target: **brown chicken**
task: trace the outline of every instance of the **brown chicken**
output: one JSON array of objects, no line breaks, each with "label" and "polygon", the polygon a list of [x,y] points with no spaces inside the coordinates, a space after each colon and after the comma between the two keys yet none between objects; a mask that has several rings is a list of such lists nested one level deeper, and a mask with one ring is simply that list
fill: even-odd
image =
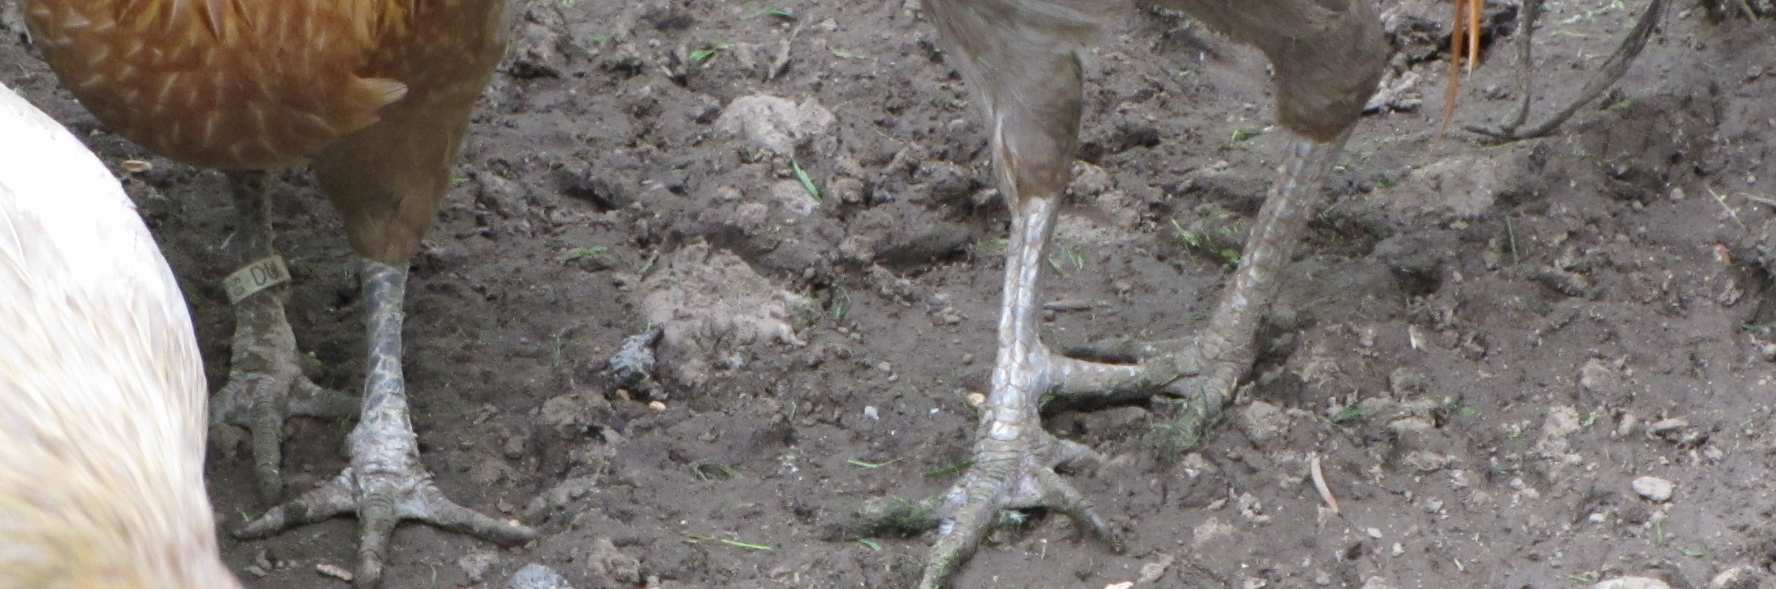
[{"label": "brown chicken", "polygon": [[241,586],[219,559],[211,505],[203,484],[206,382],[190,318],[172,273],[115,177],[73,135],[4,86],[0,86],[0,183],[0,301],[0,407],[0,541],[0,589],[85,588],[146,589],[198,588],[231,589]]},{"label": "brown chicken", "polygon": [[368,317],[366,376],[358,423],[349,438],[351,464],[335,479],[263,514],[239,532],[250,537],[270,535],[290,526],[355,512],[360,524],[358,586],[374,586],[380,578],[388,538],[400,519],[418,520],[508,544],[534,538],[533,530],[472,512],[443,496],[420,461],[401,369],[402,306],[409,262],[449,185],[449,171],[467,128],[470,112],[506,48],[509,27],[506,0],[25,0],[26,22],[50,65],[67,87],[107,128],[180,162],[228,170],[242,234],[244,272],[227,281],[236,316],[229,381],[211,401],[212,419],[252,429],[261,495],[273,499],[281,493],[281,424],[289,415],[347,415],[360,400],[321,388],[301,374],[296,344],[282,307],[288,274],[275,252],[263,171],[308,163],[345,223],[350,243],[363,262],[361,277]]},{"label": "brown chicken", "polygon": [[1264,51],[1275,69],[1278,122],[1288,133],[1279,177],[1255,220],[1239,266],[1205,328],[1191,341],[1120,345],[1112,355],[1137,358],[1137,364],[1100,363],[1051,353],[1040,340],[1038,284],[1057,206],[1069,184],[1083,107],[1083,58],[1105,17],[1125,13],[1125,0],[924,0],[924,7],[941,34],[946,52],[982,106],[998,185],[1014,215],[1006,260],[997,357],[976,437],[972,467],[933,505],[940,536],[930,553],[920,587],[939,587],[974,550],[1000,510],[1047,506],[1065,513],[1119,550],[1121,543],[1080,492],[1056,473],[1056,467],[1095,459],[1092,449],[1051,435],[1042,428],[1039,409],[1045,399],[1144,399],[1156,393],[1185,399],[1186,428],[1197,428],[1222,407],[1255,359],[1253,341],[1260,319],[1275,294],[1277,278],[1316,207],[1325,173],[1343,146],[1380,77],[1388,50],[1370,0],[1148,0],[1150,4],[1185,11],[1197,20]]}]

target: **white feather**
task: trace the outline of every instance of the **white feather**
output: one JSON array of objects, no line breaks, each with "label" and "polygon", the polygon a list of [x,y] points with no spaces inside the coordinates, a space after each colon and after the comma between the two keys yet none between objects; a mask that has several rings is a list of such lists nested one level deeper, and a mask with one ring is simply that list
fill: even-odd
[{"label": "white feather", "polygon": [[206,418],[206,384],[190,318],[173,275],[117,179],[72,134],[1,84],[0,89],[0,242],[0,588],[80,586],[141,587],[238,587],[219,562],[211,507],[202,483]]}]

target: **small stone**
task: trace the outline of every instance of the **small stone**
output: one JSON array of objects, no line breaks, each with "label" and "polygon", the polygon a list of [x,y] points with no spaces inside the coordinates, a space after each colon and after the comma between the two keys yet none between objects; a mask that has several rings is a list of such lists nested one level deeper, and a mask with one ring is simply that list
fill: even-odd
[{"label": "small stone", "polygon": [[1394,589],[1394,586],[1384,579],[1377,577],[1370,577],[1365,580],[1362,589]]},{"label": "small stone", "polygon": [[526,515],[530,517],[541,517],[550,511],[562,509],[584,496],[596,490],[598,486],[598,480],[594,477],[578,477],[565,480],[546,491],[536,496],[527,506]]},{"label": "small stone", "polygon": [[494,485],[512,476],[515,472],[503,459],[496,457],[487,457],[478,461],[469,470],[470,480],[478,486],[485,487]]},{"label": "small stone", "polygon": [[1667,418],[1649,424],[1646,429],[1647,436],[1651,439],[1663,439],[1670,441],[1676,438],[1680,431],[1689,427],[1689,422],[1683,418]]},{"label": "small stone", "polygon": [[464,556],[457,561],[457,565],[471,583],[481,583],[498,558],[494,553],[485,551],[476,551]]},{"label": "small stone", "polygon": [[1136,582],[1142,584],[1150,584],[1155,583],[1160,580],[1175,560],[1173,556],[1168,554],[1162,554],[1158,561],[1146,563],[1141,566],[1139,570],[1139,576]]},{"label": "small stone", "polygon": [[1391,372],[1389,376],[1389,383],[1390,389],[1394,396],[1402,399],[1423,394],[1428,385],[1426,377],[1421,373],[1408,367],[1400,367]]},{"label": "small stone", "polygon": [[1570,406],[1560,405],[1549,409],[1542,426],[1544,439],[1554,439],[1561,438],[1581,430],[1583,426],[1578,410]]},{"label": "small stone", "polygon": [[315,570],[319,575],[330,577],[349,583],[353,581],[354,575],[349,571],[340,566],[324,563],[315,565]]},{"label": "small stone", "polygon": [[1603,361],[1596,359],[1588,359],[1581,368],[1579,383],[1585,389],[1592,392],[1607,394],[1612,392],[1615,387],[1615,372]]},{"label": "small stone", "polygon": [[965,400],[969,406],[977,408],[982,406],[986,401],[986,395],[977,392],[966,394]]},{"label": "small stone", "polygon": [[1204,474],[1213,474],[1218,472],[1218,468],[1211,463],[1199,453],[1193,452],[1186,455],[1181,462],[1182,467],[1187,476],[1193,479]]},{"label": "small stone", "polygon": [[650,410],[657,413],[664,412],[667,408],[664,402],[658,401],[651,401],[647,404]]},{"label": "small stone", "polygon": [[1097,196],[1113,188],[1113,181],[1108,173],[1102,168],[1092,164],[1081,161],[1076,161],[1073,166],[1073,177],[1070,188],[1075,196],[1088,198]]},{"label": "small stone", "polygon": [[506,589],[573,589],[566,579],[548,567],[540,564],[532,563],[523,567],[509,579],[506,585]]},{"label": "small stone", "polygon": [[827,192],[841,202],[847,204],[858,204],[865,201],[865,186],[862,181],[848,177],[837,177],[829,184]]},{"label": "small stone", "polygon": [[1266,523],[1271,519],[1268,515],[1264,515],[1262,502],[1255,496],[1249,493],[1243,493],[1236,497],[1235,501],[1237,508],[1241,514],[1249,520],[1258,523]]},{"label": "small stone", "polygon": [[1670,585],[1661,580],[1648,577],[1621,577],[1600,582],[1593,586],[1592,589],[1670,589]]},{"label": "small stone", "polygon": [[1750,565],[1739,565],[1720,572],[1710,581],[1709,589],[1761,589],[1764,585],[1764,581],[1768,580],[1769,575]]},{"label": "small stone", "polygon": [[1407,454],[1403,461],[1408,466],[1420,474],[1429,474],[1446,468],[1456,460],[1451,456],[1428,451],[1416,450]]},{"label": "small stone", "polygon": [[1663,503],[1671,499],[1674,492],[1675,484],[1665,479],[1649,476],[1643,476],[1632,481],[1631,487],[1637,494],[1650,501],[1657,503]]},{"label": "small stone", "polygon": [[1234,530],[1232,526],[1223,522],[1219,518],[1211,517],[1193,529],[1193,546],[1201,547],[1219,539],[1230,537]]},{"label": "small stone", "polygon": [[870,406],[866,406],[863,410],[863,414],[865,418],[874,421],[880,419],[879,414],[879,409],[872,405]]},{"label": "small stone", "polygon": [[836,121],[833,113],[812,99],[799,104],[781,97],[758,94],[735,99],[724,109],[715,124],[721,130],[743,137],[755,146],[764,148],[780,155],[793,155],[795,147],[810,138],[821,135]]},{"label": "small stone", "polygon": [[1288,428],[1289,418],[1278,406],[1262,401],[1252,401],[1240,414],[1242,428],[1253,442],[1261,443],[1275,438]]},{"label": "small stone", "polygon": [[640,584],[643,579],[640,571],[641,565],[638,559],[617,549],[609,538],[599,537],[593,541],[584,559],[589,566],[589,571],[593,576],[608,579],[619,586],[632,587]]},{"label": "small stone", "polygon": [[1403,435],[1424,434],[1436,429],[1435,423],[1430,417],[1410,416],[1388,422],[1388,429],[1397,434]]},{"label": "small stone", "polygon": [[589,392],[578,392],[556,396],[545,401],[541,409],[540,420],[543,426],[553,431],[562,438],[570,439],[585,435],[600,418],[610,410],[610,403],[600,395]]},{"label": "small stone", "polygon": [[[759,202],[747,202],[736,206],[733,221],[736,226],[747,229],[757,228],[766,224],[769,217],[769,206]],[[791,209],[800,212],[810,208],[798,205]]]}]

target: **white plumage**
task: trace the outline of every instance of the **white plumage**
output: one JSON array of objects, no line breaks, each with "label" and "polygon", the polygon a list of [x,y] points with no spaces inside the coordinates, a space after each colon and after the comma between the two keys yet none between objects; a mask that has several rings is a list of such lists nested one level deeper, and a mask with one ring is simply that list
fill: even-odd
[{"label": "white plumage", "polygon": [[206,423],[206,383],[188,311],[167,263],[114,176],[66,129],[0,84],[0,589],[75,587],[160,588],[239,587],[219,559],[212,510],[202,482]]}]

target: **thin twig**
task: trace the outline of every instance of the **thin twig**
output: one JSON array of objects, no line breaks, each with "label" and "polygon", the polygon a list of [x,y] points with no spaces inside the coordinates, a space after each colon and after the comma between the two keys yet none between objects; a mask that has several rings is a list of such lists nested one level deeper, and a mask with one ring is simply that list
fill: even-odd
[{"label": "thin twig", "polygon": [[1325,479],[1322,470],[1319,456],[1315,453],[1310,456],[1310,471],[1314,485],[1323,500],[1334,514],[1341,514],[1340,508]]},{"label": "thin twig", "polygon": [[1747,227],[1739,217],[1735,209],[1728,205],[1726,201],[1725,196],[1719,193],[1710,186],[1706,189],[1716,201],[1726,212],[1733,221],[1743,229],[1748,229]]},{"label": "thin twig", "polygon": [[1767,206],[1776,207],[1776,199],[1772,199],[1752,194],[1742,194],[1741,196],[1747,200],[1758,203],[1763,204]]},{"label": "thin twig", "polygon": [[[1578,98],[1546,121],[1527,131],[1517,131],[1515,126],[1493,129],[1476,126],[1464,126],[1466,130],[1502,142],[1514,141],[1545,136],[1555,130],[1581,108],[1601,95],[1625,74],[1632,62],[1644,48],[1651,33],[1663,16],[1666,0],[1651,0],[1646,10],[1612,55],[1599,67],[1597,75],[1590,80]],[[1529,67],[1525,50],[1525,67]],[[1526,30],[1525,35],[1532,31]]]},{"label": "thin twig", "polygon": [[1507,216],[1505,219],[1508,239],[1514,265],[1520,264],[1520,259],[1517,241],[1511,219]]}]

